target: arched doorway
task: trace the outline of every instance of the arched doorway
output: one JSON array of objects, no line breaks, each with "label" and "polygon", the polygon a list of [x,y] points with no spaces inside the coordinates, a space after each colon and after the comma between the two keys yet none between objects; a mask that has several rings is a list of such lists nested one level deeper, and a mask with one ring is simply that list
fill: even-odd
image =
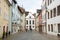
[{"label": "arched doorway", "polygon": [[8,27],[7,25],[6,31],[8,34]]},{"label": "arched doorway", "polygon": [[3,32],[5,32],[5,26],[3,26]]},{"label": "arched doorway", "polygon": [[5,26],[3,26],[3,33],[2,38],[6,37],[5,36]]},{"label": "arched doorway", "polygon": [[8,35],[8,25],[6,28],[6,38]]}]

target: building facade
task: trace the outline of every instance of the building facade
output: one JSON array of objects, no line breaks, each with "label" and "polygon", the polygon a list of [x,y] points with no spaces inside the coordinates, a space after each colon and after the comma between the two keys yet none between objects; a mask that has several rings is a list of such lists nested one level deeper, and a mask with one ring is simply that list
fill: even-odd
[{"label": "building facade", "polygon": [[40,10],[39,14],[38,18],[39,16],[39,32],[41,33],[43,29],[42,28],[42,10],[40,8],[39,12]]},{"label": "building facade", "polygon": [[41,9],[37,9],[36,21],[36,28],[38,32],[42,32],[42,10]]},{"label": "building facade", "polygon": [[31,14],[33,13],[29,13],[26,17],[26,27],[25,28],[29,30],[31,30],[29,29],[35,30],[35,19],[34,15]]},{"label": "building facade", "polygon": [[25,14],[24,12],[22,16],[21,17],[22,22],[21,20],[21,25],[22,29],[21,27],[22,31],[25,31]]},{"label": "building facade", "polygon": [[46,0],[43,0],[42,3],[42,32],[47,33],[47,27],[46,24],[47,26],[46,21]]},{"label": "building facade", "polygon": [[10,20],[10,4],[8,0],[0,0],[0,38],[3,36],[4,32],[7,33],[11,30],[9,30],[9,26],[10,22],[9,24]]},{"label": "building facade", "polygon": [[47,14],[47,33],[52,35],[56,35],[56,37],[59,33],[60,35],[60,18],[59,20],[60,16],[60,0],[47,0],[46,3],[48,11]]},{"label": "building facade", "polygon": [[20,23],[20,29],[21,31],[25,31],[25,9],[23,7],[19,7],[20,11],[20,16],[21,14],[20,18],[21,22]]},{"label": "building facade", "polygon": [[38,29],[39,23],[39,18],[37,14],[36,17],[36,31],[40,32],[39,31],[39,27]]},{"label": "building facade", "polygon": [[12,0],[11,3],[12,3],[11,10],[12,10],[11,13],[11,21],[12,25],[11,23],[12,28],[11,26],[12,33],[15,33],[19,31],[20,29],[20,9],[19,11],[18,6],[16,0]]}]

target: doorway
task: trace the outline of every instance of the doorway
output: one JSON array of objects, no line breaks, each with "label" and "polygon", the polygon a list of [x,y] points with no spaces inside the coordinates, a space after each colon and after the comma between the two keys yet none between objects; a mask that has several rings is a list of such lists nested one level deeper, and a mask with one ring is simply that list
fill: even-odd
[{"label": "doorway", "polygon": [[31,25],[29,29],[32,31]]},{"label": "doorway", "polygon": [[7,25],[6,31],[8,34],[8,27]]},{"label": "doorway", "polygon": [[3,26],[3,32],[5,32],[5,26]]},{"label": "doorway", "polygon": [[57,34],[60,38],[60,24],[58,24],[58,34]]},{"label": "doorway", "polygon": [[5,36],[5,26],[3,26],[3,34],[2,38],[6,37]]},{"label": "doorway", "polygon": [[42,30],[42,25],[39,25],[39,31],[41,34]]},{"label": "doorway", "polygon": [[60,24],[58,24],[58,33],[60,33]]}]

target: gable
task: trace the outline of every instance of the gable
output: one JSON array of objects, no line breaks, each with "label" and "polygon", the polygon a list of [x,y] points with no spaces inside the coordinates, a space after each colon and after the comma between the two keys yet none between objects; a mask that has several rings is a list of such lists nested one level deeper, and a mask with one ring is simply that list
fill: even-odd
[{"label": "gable", "polygon": [[36,18],[31,14],[33,13],[29,13],[26,17],[27,18]]}]

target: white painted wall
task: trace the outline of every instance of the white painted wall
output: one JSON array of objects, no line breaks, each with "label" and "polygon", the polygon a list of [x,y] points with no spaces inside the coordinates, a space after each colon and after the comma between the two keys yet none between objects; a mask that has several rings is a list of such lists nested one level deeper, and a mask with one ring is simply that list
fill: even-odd
[{"label": "white painted wall", "polygon": [[[31,27],[34,31],[35,27],[35,17],[30,13],[26,16],[26,20],[28,20],[28,25],[26,23],[26,28],[28,26],[28,30],[29,30],[30,24],[29,25],[30,22],[29,21],[31,20]],[[33,25],[33,21],[34,19],[34,23]],[[31,18],[28,17],[32,16],[31,17]],[[33,27],[34,25],[34,29]]]},{"label": "white painted wall", "polygon": [[[57,13],[56,16],[57,17],[55,17],[48,19],[47,20],[47,33],[52,35],[56,35],[57,37],[58,32],[58,28],[57,24],[60,23],[60,16],[57,16]],[[58,5],[60,5],[60,0],[55,0],[48,6],[47,6],[49,10],[51,10],[55,8],[57,8]],[[50,31],[49,33],[48,28],[48,24],[53,24],[53,32]]]},{"label": "white painted wall", "polygon": [[46,20],[45,22],[45,16],[46,12],[45,7],[45,0],[42,2],[42,24],[43,22],[42,30],[45,34],[46,33],[46,29],[45,24]]}]

